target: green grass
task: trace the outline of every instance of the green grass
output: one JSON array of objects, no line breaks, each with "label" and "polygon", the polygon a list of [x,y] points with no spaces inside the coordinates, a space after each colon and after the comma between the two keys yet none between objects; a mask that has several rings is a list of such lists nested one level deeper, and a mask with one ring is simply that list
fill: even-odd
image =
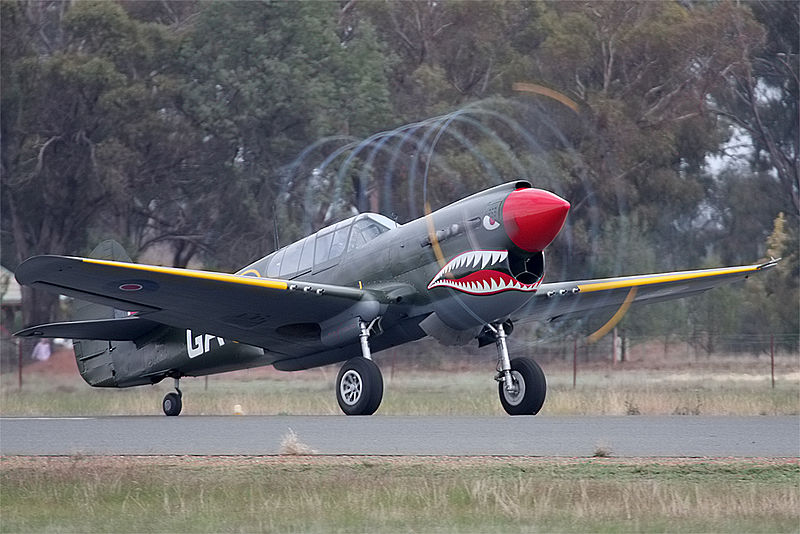
[{"label": "green grass", "polygon": [[[774,390],[767,381],[743,380],[751,375],[728,376],[720,375],[716,381],[703,374],[691,377],[649,371],[585,372],[580,375],[577,388],[572,388],[570,374],[557,371],[548,373],[549,391],[542,415],[795,415],[800,413],[800,383],[793,375],[779,380]],[[205,378],[187,378],[182,381],[185,414],[232,414],[234,405],[240,404],[245,414],[323,415],[340,413],[334,394],[335,369],[327,368],[297,373],[286,373],[255,371],[209,377],[207,390]],[[22,390],[17,389],[14,375],[3,375],[0,390],[0,414],[4,416],[103,415],[160,415],[161,398],[172,389],[171,379],[157,385],[125,389],[90,388],[77,374],[49,376],[41,373],[26,376]],[[497,398],[497,386],[490,373],[472,370],[448,372],[442,371],[412,371],[385,372],[385,394],[378,415],[499,415],[503,413]]]},{"label": "green grass", "polygon": [[606,460],[551,461],[539,459],[317,458],[115,458],[76,457],[70,458],[2,458],[0,474],[1,532],[482,532],[489,531],[520,532],[797,532],[800,520],[800,468],[796,462],[674,462],[664,464]]}]

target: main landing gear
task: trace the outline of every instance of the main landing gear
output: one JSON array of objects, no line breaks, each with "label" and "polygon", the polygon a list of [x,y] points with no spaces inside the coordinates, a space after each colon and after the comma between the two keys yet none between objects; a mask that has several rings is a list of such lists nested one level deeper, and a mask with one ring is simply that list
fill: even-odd
[{"label": "main landing gear", "polygon": [[371,415],[377,410],[381,402],[383,393],[383,381],[381,373],[377,365],[372,360],[368,341],[371,325],[360,322],[360,338],[362,355],[348,360],[339,371],[336,382],[336,393],[339,406],[346,415]]},{"label": "main landing gear", "polygon": [[174,378],[175,388],[176,392],[171,392],[166,394],[162,402],[162,408],[166,416],[175,416],[179,415],[182,409],[182,393],[179,387],[180,383],[180,378]]},{"label": "main landing gear", "polygon": [[[509,415],[536,415],[544,404],[546,394],[546,382],[544,374],[539,366],[534,360],[524,357],[510,359],[508,353],[506,339],[513,325],[508,322],[487,325],[485,335],[494,340],[498,353],[497,374],[495,378],[498,382],[498,392],[502,406]],[[368,341],[372,324],[368,325],[361,321],[360,326],[361,356],[353,358],[345,363],[339,371],[336,382],[336,393],[339,406],[346,415],[371,415],[377,410],[381,402],[383,393],[383,380],[379,368],[372,360]]]},{"label": "main landing gear", "polygon": [[[546,382],[544,374],[539,366],[534,360],[524,357],[509,359],[506,341],[507,336],[505,324],[487,325],[488,333],[494,338],[498,353],[497,374],[495,378],[498,382],[498,390],[501,404],[506,412],[510,415],[534,415],[538,413],[544,403],[546,394]],[[508,327],[512,327],[509,322]]]}]

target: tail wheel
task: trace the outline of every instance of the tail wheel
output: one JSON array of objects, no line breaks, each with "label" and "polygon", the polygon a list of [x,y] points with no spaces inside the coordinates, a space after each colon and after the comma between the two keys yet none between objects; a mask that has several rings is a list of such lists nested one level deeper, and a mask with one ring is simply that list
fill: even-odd
[{"label": "tail wheel", "polygon": [[377,410],[381,402],[383,393],[383,381],[381,373],[378,367],[374,362],[363,357],[356,357],[346,362],[339,371],[336,383],[336,391],[338,404],[346,415],[371,415]]},{"label": "tail wheel", "polygon": [[504,381],[499,382],[499,394],[501,403],[505,411],[510,415],[536,415],[544,404],[546,393],[546,382],[544,374],[539,365],[533,359],[522,357],[511,359],[511,375],[514,386],[511,390],[507,389]]},{"label": "tail wheel", "polygon": [[162,402],[162,407],[165,415],[170,416],[176,416],[180,414],[182,407],[182,400],[180,394],[175,392],[171,392],[166,394]]}]

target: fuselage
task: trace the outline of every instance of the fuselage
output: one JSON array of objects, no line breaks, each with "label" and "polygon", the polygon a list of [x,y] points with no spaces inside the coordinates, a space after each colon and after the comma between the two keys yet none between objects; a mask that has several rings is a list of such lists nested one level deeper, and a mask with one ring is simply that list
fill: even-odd
[{"label": "fuselage", "polygon": [[[380,215],[362,214],[331,226],[265,257],[240,270],[237,274],[253,276],[273,277],[369,289],[394,297],[391,303],[403,305],[403,315],[414,317],[436,311],[449,326],[456,329],[466,329],[484,325],[516,310],[515,302],[527,300],[544,276],[544,249],[563,226],[569,204],[553,194],[532,188],[528,182],[515,182],[498,186],[471,196],[406,224],[399,225]],[[457,304],[448,309],[454,297],[469,303],[470,312],[461,313]],[[315,261],[307,251],[316,244]],[[331,251],[320,255],[320,246]],[[472,301],[473,297],[492,297]],[[533,220],[526,220],[533,213]]]},{"label": "fuselage", "polygon": [[[365,314],[380,317],[369,343],[375,352],[429,335],[445,340],[472,341],[486,324],[503,320],[531,298],[544,277],[544,249],[562,228],[570,204],[552,193],[532,188],[528,182],[512,182],[483,191],[402,225],[380,215],[367,213],[336,223],[251,263],[238,271],[238,275],[282,279],[294,283],[309,282],[364,289],[370,297],[364,304]],[[130,365],[131,374],[138,367],[136,383],[142,383],[143,377],[162,378],[165,374],[194,376],[268,364],[283,370],[296,370],[343,361],[358,354],[358,337],[333,318],[329,324],[291,323],[277,329],[281,337],[270,347],[253,347],[217,337],[210,333],[168,329],[154,345],[164,356],[154,359],[151,366]],[[126,372],[116,382],[121,386]],[[320,338],[326,347],[320,351]]]}]

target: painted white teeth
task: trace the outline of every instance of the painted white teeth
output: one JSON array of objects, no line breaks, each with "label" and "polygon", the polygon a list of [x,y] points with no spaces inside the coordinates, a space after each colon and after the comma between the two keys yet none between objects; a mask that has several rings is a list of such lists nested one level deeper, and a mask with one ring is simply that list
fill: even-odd
[{"label": "painted white teeth", "polygon": [[535,287],[525,285],[515,281],[495,280],[493,279],[489,281],[485,280],[470,282],[463,282],[444,280],[438,280],[430,284],[429,288],[440,287],[449,287],[461,291],[477,295],[497,293],[507,290],[516,290],[526,292],[535,291]]},{"label": "painted white teeth", "polygon": [[488,266],[492,266],[505,260],[508,256],[508,251],[470,251],[462,254],[452,260],[445,266],[437,277],[437,279],[441,278],[447,273],[455,271],[461,268],[466,268],[475,269],[479,267],[482,270]]},{"label": "painted white teeth", "polygon": [[514,279],[509,280],[503,278],[497,279],[489,277],[483,280],[465,282],[445,278],[446,275],[459,269],[482,270],[488,267],[492,267],[508,259],[508,251],[503,250],[499,251],[469,251],[458,256],[444,266],[429,284],[428,288],[441,287],[449,287],[461,291],[478,295],[495,293],[507,290],[536,291],[536,287],[524,284]]}]

